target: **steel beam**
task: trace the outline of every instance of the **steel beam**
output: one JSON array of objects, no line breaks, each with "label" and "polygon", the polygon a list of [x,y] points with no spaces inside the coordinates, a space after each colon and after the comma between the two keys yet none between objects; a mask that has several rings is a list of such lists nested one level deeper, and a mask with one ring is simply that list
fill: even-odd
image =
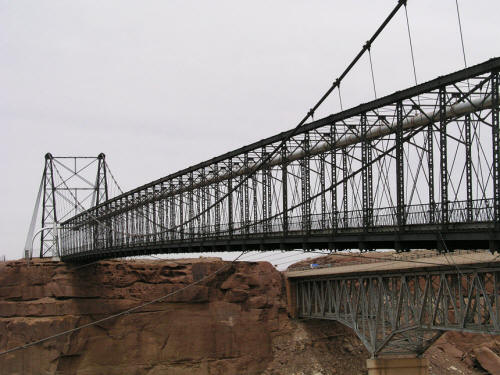
[{"label": "steel beam", "polygon": [[500,146],[499,104],[499,71],[495,70],[491,76],[491,93],[493,105],[492,110],[492,152],[493,163],[492,164],[493,171],[494,207],[494,219],[498,226],[500,223]]},{"label": "steel beam", "polygon": [[441,202],[441,223],[445,226],[447,225],[449,220],[448,203],[448,169],[447,140],[447,132],[446,103],[446,88],[440,88],[439,93],[440,121],[439,125],[440,143],[440,172]]}]

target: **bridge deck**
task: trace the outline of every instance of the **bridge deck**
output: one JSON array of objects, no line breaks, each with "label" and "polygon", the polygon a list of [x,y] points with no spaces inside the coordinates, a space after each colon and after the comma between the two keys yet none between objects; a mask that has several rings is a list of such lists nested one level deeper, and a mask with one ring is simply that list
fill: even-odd
[{"label": "bridge deck", "polygon": [[312,278],[337,276],[345,276],[373,274],[373,275],[386,274],[391,271],[395,271],[399,273],[420,271],[437,271],[455,269],[469,268],[480,265],[482,268],[486,268],[500,265],[500,256],[483,251],[479,252],[471,251],[461,251],[458,252],[433,256],[425,256],[409,259],[400,258],[393,261],[384,261],[384,259],[373,257],[363,259],[368,263],[361,263],[320,268],[307,269],[303,270],[296,270],[285,272],[286,278]]},{"label": "bridge deck", "polygon": [[490,248],[492,240],[500,242],[500,233],[494,231],[493,223],[456,223],[448,225],[446,230],[438,231],[439,226],[433,224],[405,226],[404,230],[399,231],[394,227],[385,227],[373,228],[369,231],[359,228],[341,229],[334,233],[328,230],[298,231],[262,233],[253,233],[246,235],[213,235],[191,236],[187,234],[185,239],[163,240],[152,234],[146,241],[142,238],[136,243],[132,241],[119,246],[109,246],[105,243],[92,250],[72,249],[63,253],[61,258],[65,261],[78,262],[127,256],[138,256],[163,253],[186,253],[234,251],[242,249],[262,251],[277,250],[293,250],[298,248],[309,249],[335,249],[339,250],[357,248],[370,250],[395,248],[397,243],[403,249],[439,249],[446,242],[446,250],[459,249],[483,249]]}]

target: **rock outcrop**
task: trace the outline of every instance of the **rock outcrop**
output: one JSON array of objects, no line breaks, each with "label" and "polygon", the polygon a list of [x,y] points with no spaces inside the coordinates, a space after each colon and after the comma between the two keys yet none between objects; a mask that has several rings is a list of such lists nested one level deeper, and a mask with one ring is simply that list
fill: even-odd
[{"label": "rock outcrop", "polygon": [[486,334],[473,334],[457,332],[447,332],[430,348],[427,351],[425,355],[429,358],[432,374],[483,374],[500,375],[500,337]]},{"label": "rock outcrop", "polygon": [[[180,290],[163,300],[127,314],[60,337],[28,349],[7,355],[0,359],[0,367],[5,374],[25,373],[50,374],[161,374],[168,370],[168,374],[225,373],[258,373],[264,370],[272,355],[272,332],[278,331],[281,287],[281,275],[266,263],[238,263],[233,265],[213,259],[182,261],[105,261],[83,267],[68,266],[62,263],[37,261],[28,268],[23,262],[9,262],[2,265],[0,271],[0,349],[11,348],[109,316]],[[196,281],[200,282],[183,290],[188,285]],[[216,275],[203,280],[217,271]]]}]

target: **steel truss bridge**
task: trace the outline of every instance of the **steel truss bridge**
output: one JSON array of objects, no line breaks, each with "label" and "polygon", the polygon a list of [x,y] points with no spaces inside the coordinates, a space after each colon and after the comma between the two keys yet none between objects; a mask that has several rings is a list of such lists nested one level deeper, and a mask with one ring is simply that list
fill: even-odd
[{"label": "steel truss bridge", "polygon": [[335,274],[335,267],[330,275],[304,277],[292,279],[292,291],[295,302],[295,315],[301,318],[324,319],[335,320],[353,329],[372,355],[421,354],[445,331],[455,331],[500,334],[500,273],[497,259],[496,262],[456,267],[452,265],[436,267],[418,267],[414,269],[369,271],[363,273]]},{"label": "steel truss bridge", "polygon": [[[294,132],[284,132],[185,169],[108,200],[61,223],[59,236],[61,257],[65,261],[86,261],[107,258],[158,253],[291,249],[341,249],[356,248],[364,250],[387,248],[402,250],[417,248],[438,248],[446,251],[458,248],[498,248],[500,216],[499,87],[500,57],[482,63],[335,114],[304,124]],[[369,281],[366,288],[380,288],[376,281]]]}]

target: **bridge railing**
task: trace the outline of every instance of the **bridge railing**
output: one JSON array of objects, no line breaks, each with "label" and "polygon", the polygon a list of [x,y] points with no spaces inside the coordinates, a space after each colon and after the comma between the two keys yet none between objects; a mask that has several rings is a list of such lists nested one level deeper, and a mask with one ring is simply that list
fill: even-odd
[{"label": "bridge railing", "polygon": [[[324,215],[318,214],[311,214],[310,227],[306,227],[302,216],[288,217],[288,230],[284,231],[282,218],[278,217],[263,223],[246,224],[237,221],[231,230],[227,224],[215,225],[207,225],[203,227],[194,227],[189,231],[184,233],[179,231],[158,233],[152,233],[146,236],[134,236],[118,230],[113,231],[106,228],[99,228],[98,224],[84,224],[90,226],[82,232],[80,227],[74,230],[70,228],[63,228],[62,238],[64,254],[69,254],[100,249],[164,243],[182,242],[199,242],[209,240],[228,240],[236,238],[264,237],[268,236],[277,237],[290,237],[307,234],[332,233],[331,224],[334,220],[333,217],[326,221]],[[339,225],[336,232],[340,233],[354,230],[366,230],[377,231],[397,227],[397,211],[393,206],[374,210],[372,224],[368,229],[364,224],[363,210],[358,210],[347,212],[337,212],[336,219]],[[468,206],[466,201],[450,202],[448,207],[450,215],[448,224],[466,223],[471,216],[474,223],[487,223],[493,221],[493,209],[491,200],[475,200],[472,206]],[[430,223],[429,204],[422,204],[405,207],[407,217],[405,227],[413,226],[426,225]],[[441,204],[434,204],[434,224],[440,224]],[[74,236],[75,230],[81,236]],[[467,212],[472,211],[471,215]]]}]

